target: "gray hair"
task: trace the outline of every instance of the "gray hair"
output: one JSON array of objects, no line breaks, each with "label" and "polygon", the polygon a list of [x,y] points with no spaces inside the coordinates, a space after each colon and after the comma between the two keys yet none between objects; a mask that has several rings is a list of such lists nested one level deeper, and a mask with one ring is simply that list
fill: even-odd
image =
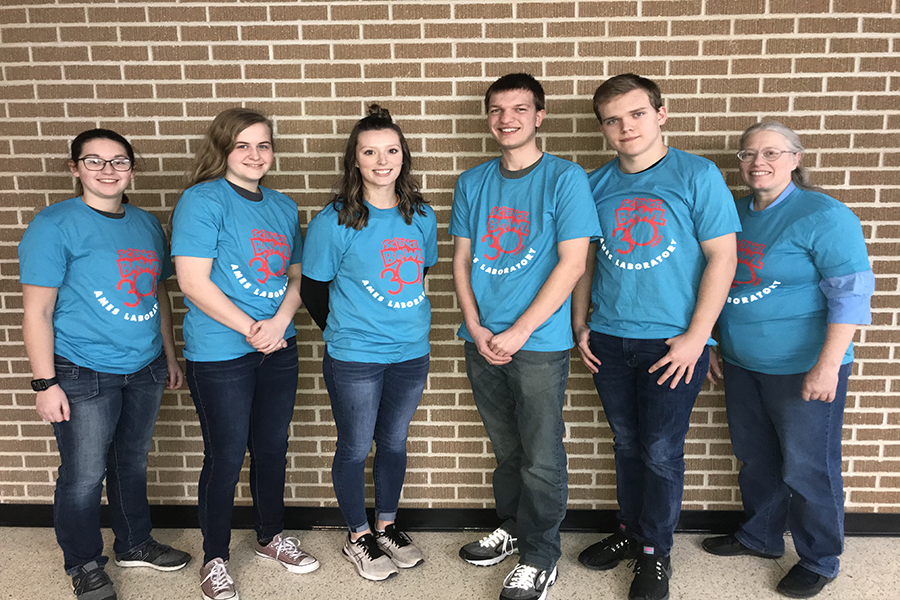
[{"label": "gray hair", "polygon": [[[790,151],[801,155],[805,150],[801,143],[798,135],[791,129],[780,122],[770,121],[765,121],[754,124],[747,128],[741,136],[739,143],[739,147],[743,149],[749,138],[754,134],[761,131],[771,131],[780,134],[785,140],[787,148]],[[817,189],[811,184],[808,170],[798,163],[797,167],[792,171],[791,176],[793,182],[798,188],[809,190]]]}]

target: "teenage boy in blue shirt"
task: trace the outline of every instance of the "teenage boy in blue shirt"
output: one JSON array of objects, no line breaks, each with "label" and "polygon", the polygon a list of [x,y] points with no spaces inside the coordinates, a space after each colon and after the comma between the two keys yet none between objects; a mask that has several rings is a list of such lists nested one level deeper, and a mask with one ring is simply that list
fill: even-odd
[{"label": "teenage boy in blue shirt", "polygon": [[584,270],[590,238],[601,235],[586,176],[580,166],[540,151],[535,135],[545,116],[543,88],[532,76],[520,73],[503,76],[491,85],[484,96],[490,132],[500,146],[501,156],[469,170],[458,177],[449,230],[455,241],[453,271],[458,301],[465,320],[458,333],[465,341],[466,366],[476,402],[498,462],[492,478],[497,511],[504,523],[484,539],[463,546],[459,556],[474,565],[495,565],[518,550],[521,560],[504,581],[501,600],[542,600],[556,579],[560,547],[559,526],[565,514],[567,498],[567,462],[562,440],[566,429],[562,417],[571,348],[570,294]]},{"label": "teenage boy in blue shirt", "polygon": [[614,567],[623,559],[637,559],[629,600],[666,600],[672,570],[669,557],[682,500],[684,480],[684,443],[691,411],[708,369],[707,341],[728,293],[736,268],[735,232],[741,229],[732,196],[716,166],[708,160],[665,146],[661,129],[668,117],[657,85],[649,80],[629,73],[606,80],[594,94],[594,110],[607,143],[617,152],[617,157],[588,176],[605,238],[591,245],[586,272],[573,292],[572,324],[582,361],[590,369],[614,437],[619,531],[581,552],[580,563],[599,571]]}]

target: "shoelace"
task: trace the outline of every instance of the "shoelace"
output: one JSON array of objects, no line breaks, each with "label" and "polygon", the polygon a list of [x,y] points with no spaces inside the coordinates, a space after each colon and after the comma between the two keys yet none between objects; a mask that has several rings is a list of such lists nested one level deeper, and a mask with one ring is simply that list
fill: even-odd
[{"label": "shoelace", "polygon": [[411,540],[406,533],[394,527],[389,527],[385,529],[384,536],[394,545],[401,548],[411,544]]},{"label": "shoelace", "polygon": [[501,528],[498,528],[491,533],[480,540],[479,543],[481,547],[491,547],[496,546],[503,542],[509,538],[509,534]]},{"label": "shoelace", "polygon": [[304,556],[304,552],[299,548],[300,544],[300,540],[295,537],[284,537],[275,545],[276,555],[282,553],[295,560],[302,558]]},{"label": "shoelace", "polygon": [[516,588],[526,590],[530,589],[534,587],[534,581],[538,571],[536,568],[529,566],[519,564],[514,570],[511,575],[510,582],[505,586],[511,588]]},{"label": "shoelace", "polygon": [[376,541],[372,535],[368,534],[363,536],[354,542],[353,543],[361,547],[370,560],[374,560],[384,555],[383,551],[378,546]]},{"label": "shoelace", "polygon": [[214,594],[226,589],[234,583],[227,571],[226,566],[223,561],[222,563],[215,563],[206,577],[201,583],[201,585],[208,580],[212,579],[212,591]]},{"label": "shoelace", "polygon": [[643,561],[639,558],[632,559],[628,564],[629,569],[633,567],[633,571],[636,576],[641,573],[642,562],[648,562],[652,561],[654,564],[657,580],[662,580],[664,575],[662,564],[659,560],[647,557],[645,557]]}]

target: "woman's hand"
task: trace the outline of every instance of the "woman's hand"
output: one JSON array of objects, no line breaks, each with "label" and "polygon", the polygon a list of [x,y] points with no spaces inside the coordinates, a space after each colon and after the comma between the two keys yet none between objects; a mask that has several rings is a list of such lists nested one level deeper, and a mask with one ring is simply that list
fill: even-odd
[{"label": "woman's hand", "polygon": [[166,387],[169,389],[179,389],[182,385],[184,381],[184,378],[182,370],[177,360],[167,360],[167,370]]},{"label": "woman's hand", "polygon": [[249,335],[246,337],[246,341],[253,346],[256,350],[265,354],[270,354],[287,346],[287,342],[283,337],[287,326],[279,323],[274,319],[265,319],[256,322],[251,326]]},{"label": "woman's hand", "polygon": [[829,403],[835,399],[837,386],[838,384],[840,365],[836,367],[830,366],[817,362],[804,378],[802,388],[802,397],[805,401],[814,400],[818,400]]},{"label": "woman's hand", "polygon": [[716,351],[713,346],[708,346],[709,356],[709,365],[706,378],[712,385],[717,385],[723,378],[723,371],[720,359]]},{"label": "woman's hand", "polygon": [[50,387],[46,390],[37,393],[36,400],[36,410],[43,420],[48,421],[52,423],[56,422],[67,421],[70,419],[70,409],[67,396],[58,384]]}]

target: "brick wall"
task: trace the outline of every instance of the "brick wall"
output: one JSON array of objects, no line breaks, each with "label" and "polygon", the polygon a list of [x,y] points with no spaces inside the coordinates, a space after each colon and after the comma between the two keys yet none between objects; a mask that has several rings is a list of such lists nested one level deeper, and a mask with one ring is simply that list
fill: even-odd
[{"label": "brick wall", "polygon": [[[132,200],[165,220],[180,192],[182,176],[200,134],[219,110],[241,104],[273,114],[277,130],[277,164],[266,184],[295,198],[304,226],[327,199],[347,133],[369,100],[389,106],[409,137],[416,172],[440,219],[440,262],[429,274],[428,286],[433,305],[433,356],[430,382],[411,429],[405,507],[490,507],[492,455],[472,399],[455,330],[460,320],[450,276],[451,239],[446,233],[453,186],[458,173],[497,154],[486,128],[480,97],[489,82],[507,72],[525,70],[539,77],[548,91],[548,115],[539,138],[544,149],[594,169],[610,158],[590,109],[590,94],[605,77],[631,70],[658,80],[671,116],[665,128],[668,144],[714,159],[735,191],[743,194],[733,154],[740,131],[761,118],[777,118],[801,132],[815,181],[850,206],[862,220],[877,278],[873,325],[861,330],[843,434],[848,509],[863,512],[900,512],[900,294],[900,113],[897,102],[900,80],[898,0],[670,0],[558,2],[438,1],[257,2],[4,0],[0,9],[0,299],[0,502],[51,503],[57,456],[51,428],[36,417],[21,333],[21,302],[15,247],[30,219],[43,207],[72,195],[73,183],[63,164],[68,140],[87,127],[110,126],[130,138],[141,155]],[[292,505],[334,505],[329,471],[335,433],[319,367],[323,345],[306,312],[299,313],[301,376],[289,454],[288,495]],[[615,483],[610,434],[586,369],[573,362],[566,413],[572,508],[614,508]],[[687,445],[686,509],[738,509],[735,460],[731,454],[721,390],[705,390],[697,402]],[[166,392],[148,472],[155,503],[193,503],[202,453],[200,429],[188,394]],[[249,503],[249,488],[241,483],[240,502]],[[175,297],[176,322],[180,324],[183,302]]]}]

